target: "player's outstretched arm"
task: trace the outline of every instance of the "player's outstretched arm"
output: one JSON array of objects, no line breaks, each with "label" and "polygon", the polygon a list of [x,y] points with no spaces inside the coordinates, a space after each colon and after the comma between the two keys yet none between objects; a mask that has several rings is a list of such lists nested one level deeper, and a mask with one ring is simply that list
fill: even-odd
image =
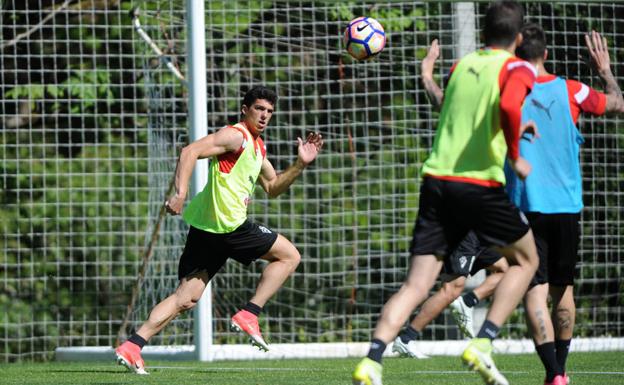
[{"label": "player's outstretched arm", "polygon": [[175,175],[175,191],[173,195],[166,200],[165,205],[168,212],[173,215],[181,214],[188,190],[189,181],[196,163],[197,159],[202,159],[222,154],[229,151],[234,151],[240,147],[243,140],[243,134],[237,130],[229,127],[225,127],[213,134],[208,135],[184,147],[180,154],[176,168]]},{"label": "player's outstretched arm", "polygon": [[426,57],[421,61],[421,75],[423,86],[425,87],[426,93],[430,102],[434,108],[439,109],[442,103],[444,94],[442,90],[434,80],[433,75],[436,60],[438,59],[440,52],[439,44],[437,39],[434,39],[428,49]]},{"label": "player's outstretched arm", "polygon": [[259,178],[260,183],[263,188],[271,198],[276,197],[288,189],[297,177],[317,156],[323,145],[323,140],[321,135],[317,133],[310,133],[307,137],[305,143],[301,138],[297,138],[298,142],[298,156],[296,161],[284,171],[278,175],[270,162],[265,158]]},{"label": "player's outstretched arm", "polygon": [[606,112],[624,113],[624,98],[610,67],[610,58],[606,38],[602,37],[597,31],[592,31],[591,35],[585,35],[585,39],[593,65],[604,84],[607,99],[606,104]]}]

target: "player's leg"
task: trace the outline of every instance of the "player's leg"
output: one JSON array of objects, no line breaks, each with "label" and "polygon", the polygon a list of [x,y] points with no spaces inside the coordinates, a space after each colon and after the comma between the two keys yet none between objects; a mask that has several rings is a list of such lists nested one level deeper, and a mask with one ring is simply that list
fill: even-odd
[{"label": "player's leg", "polygon": [[532,233],[530,230],[517,241],[501,250],[503,255],[507,258],[511,265],[500,281],[494,293],[492,304],[484,322],[476,337],[472,339],[462,355],[462,361],[467,365],[480,373],[486,384],[508,385],[508,382],[497,369],[492,359],[492,340],[496,338],[502,325],[517,306],[525,292],[537,266],[537,256]]},{"label": "player's leg", "polygon": [[509,268],[509,264],[505,258],[500,258],[495,262],[486,268],[489,272],[489,273],[483,282],[473,290],[474,295],[476,298],[476,302],[466,300],[464,301],[472,307],[477,304],[482,300],[491,297],[494,293],[497,286],[500,281]]},{"label": "player's leg", "polygon": [[195,307],[201,296],[209,280],[208,274],[205,270],[183,278],[174,293],[154,307],[145,323],[139,328],[136,334],[140,336],[146,341],[159,332],[172,320],[182,313]]},{"label": "player's leg", "polygon": [[566,382],[568,382],[566,370],[566,366],[567,358],[573,335],[573,330],[575,323],[575,316],[576,308],[573,296],[573,285],[561,286],[550,284],[550,293],[552,300],[552,317],[555,330],[555,346],[557,361],[566,378]]},{"label": "player's leg", "polygon": [[208,274],[205,270],[192,276],[183,278],[175,292],[155,306],[150,313],[149,317],[141,327],[126,341],[116,349],[117,363],[139,374],[146,374],[144,361],[139,353],[149,339],[160,331],[172,320],[183,312],[193,308],[201,297],[208,281]]},{"label": "player's leg", "polygon": [[426,177],[423,181],[420,192],[419,211],[414,230],[410,250],[411,257],[410,267],[407,278],[399,290],[385,304],[375,330],[368,354],[356,367],[352,375],[352,381],[354,385],[381,385],[381,359],[387,344],[394,339],[405,322],[416,306],[425,300],[434,284],[442,267],[442,261],[437,258],[435,254],[443,255],[457,246],[468,231],[456,224],[451,215],[452,208],[447,204],[444,181]]},{"label": "player's leg", "polygon": [[460,295],[464,288],[466,280],[466,276],[458,276],[446,282],[443,282],[441,288],[423,304],[420,311],[410,324],[415,330],[421,331],[430,323],[456,298]]},{"label": "player's leg", "polygon": [[475,334],[473,323],[473,319],[474,307],[483,299],[492,295],[498,283],[509,266],[501,254],[488,247],[483,247],[474,232],[468,234],[465,240],[471,244],[472,249],[471,254],[474,255],[473,260],[467,270],[459,272],[467,276],[476,274],[483,269],[488,269],[492,274],[488,275],[484,281],[476,288],[455,299],[450,306],[451,315],[464,335],[472,339]]},{"label": "player's leg", "polygon": [[428,298],[422,306],[419,312],[410,324],[409,328],[420,332],[431,322],[454,300],[461,294],[471,267],[475,262],[478,241],[474,233],[469,233],[466,236],[447,258],[444,259],[443,265],[442,284],[440,289],[432,296]]},{"label": "player's leg", "polygon": [[[172,320],[181,313],[194,307],[199,300],[207,284],[226,261],[227,257],[220,252],[220,236],[191,227],[188,234],[184,250],[179,262],[178,275],[180,282],[175,292],[166,298],[154,307],[145,323],[126,341],[116,349],[117,361],[118,363],[139,374],[146,374],[143,360],[140,354],[141,350],[150,338],[161,330]],[[208,259],[206,250],[212,250],[213,254]]]},{"label": "player's leg", "polygon": [[[576,308],[573,296],[573,288],[576,271],[576,265],[578,261],[578,250],[581,232],[580,227],[580,213],[552,215],[553,221],[550,232],[553,236],[551,254],[555,257],[549,259],[549,283],[553,306],[552,311],[552,317],[555,330],[555,344],[557,360],[561,368],[565,373],[567,357],[573,335]],[[563,376],[569,381],[567,375]]]},{"label": "player's leg", "polygon": [[545,369],[545,384],[552,384],[556,376],[563,376],[563,372],[557,361],[554,340],[554,329],[547,301],[548,297],[548,283],[536,285],[530,288],[525,295],[525,306],[527,322],[529,330],[535,345],[536,351]]},{"label": "player's leg", "polygon": [[422,359],[429,357],[425,354],[420,352],[416,346],[415,341],[420,338],[422,331],[431,322],[456,298],[462,293],[466,279],[464,276],[458,276],[451,280],[443,283],[440,289],[426,300],[417,314],[410,323],[395,340],[393,344],[393,351],[399,353],[401,356]]},{"label": "player's leg", "polygon": [[300,253],[292,243],[282,235],[278,235],[278,237],[268,253],[261,257],[269,262],[263,271],[259,282],[257,286],[255,294],[250,301],[262,307],[277,291],[289,277],[293,274],[300,262],[301,258]]},{"label": "player's leg", "polygon": [[238,254],[243,253],[246,257],[233,257],[244,264],[259,258],[263,259],[269,262],[263,271],[256,289],[255,293],[247,304],[242,307],[231,319],[231,325],[234,330],[245,332],[251,339],[251,343],[262,350],[268,351],[269,348],[261,333],[258,322],[258,317],[266,303],[278,290],[299,265],[301,257],[294,245],[283,236],[275,233],[263,226],[250,223],[244,234],[240,234],[233,243],[238,245],[242,240],[246,243],[239,248]]},{"label": "player's leg", "polygon": [[472,222],[474,231],[485,246],[505,245],[498,249],[511,265],[496,287],[494,297],[485,321],[477,334],[477,338],[472,339],[462,355],[463,362],[480,373],[486,383],[507,385],[507,381],[498,371],[491,357],[492,347],[492,340],[498,336],[500,328],[522,299],[537,268],[538,258],[533,235],[524,216],[510,201],[502,188],[486,188],[476,191],[478,187],[470,187],[459,201],[466,205],[464,209],[476,219]]},{"label": "player's leg", "polygon": [[381,385],[381,374],[382,368],[381,364],[382,356],[388,343],[394,339],[402,326],[412,312],[427,296],[433,286],[442,266],[442,261],[433,255],[421,255],[413,257],[408,276],[398,292],[393,295],[385,304],[373,335],[368,355],[357,366],[352,376],[354,385]]},{"label": "player's leg", "polygon": [[[509,267],[507,261],[499,254],[489,250],[489,256],[478,256],[476,265],[470,275],[474,275],[484,267],[490,272],[481,284],[472,290],[457,298],[450,304],[451,314],[461,330],[467,337],[472,338],[474,337],[473,315],[475,306],[482,300],[491,296],[502,278]],[[493,258],[488,257],[493,255]]]},{"label": "player's leg", "polygon": [[486,321],[496,326],[495,333],[489,332],[482,328],[485,334],[495,337],[500,327],[517,306],[527,289],[532,277],[536,270],[538,263],[537,253],[532,232],[529,230],[522,238],[506,247],[501,250],[502,254],[506,257],[510,265],[508,270],[498,284],[494,292],[494,299],[486,317]]},{"label": "player's leg", "polygon": [[539,267],[524,298],[525,308],[525,314],[530,334],[533,340],[536,350],[545,370],[545,384],[552,384],[556,377],[564,375],[557,361],[554,340],[554,329],[548,305],[548,278],[550,271],[548,262],[551,257],[549,221],[549,215],[537,213],[526,213],[535,235],[534,235],[539,257]]},{"label": "player's leg", "polygon": [[414,256],[408,276],[397,293],[396,293],[387,301],[382,310],[381,316],[378,322],[374,333],[373,338],[386,344],[391,341],[398,333],[401,327],[415,308],[425,300],[430,290],[433,286],[442,266],[442,261],[433,255]]}]

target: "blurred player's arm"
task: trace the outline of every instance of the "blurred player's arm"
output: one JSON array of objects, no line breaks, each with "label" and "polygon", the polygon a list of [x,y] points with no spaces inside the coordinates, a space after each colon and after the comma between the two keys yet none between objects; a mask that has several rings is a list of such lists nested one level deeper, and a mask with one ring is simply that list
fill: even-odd
[{"label": "blurred player's arm", "polygon": [[585,35],[585,39],[593,65],[604,84],[606,96],[606,105],[605,112],[624,113],[624,99],[622,96],[622,92],[610,68],[610,57],[608,51],[607,42],[606,38],[602,37],[598,32],[592,31],[591,35]]},{"label": "blurred player's arm", "polygon": [[298,142],[298,156],[296,161],[284,171],[278,174],[270,162],[265,158],[263,162],[261,172],[259,178],[259,182],[267,194],[272,198],[276,197],[288,189],[288,188],[302,172],[317,156],[323,145],[323,140],[321,135],[317,133],[310,133],[307,137],[304,143],[301,138],[297,138]]},{"label": "blurred player's arm", "polygon": [[440,50],[438,40],[434,39],[428,49],[426,57],[421,61],[421,78],[428,98],[430,102],[435,109],[439,109],[441,107],[444,95],[442,90],[434,80],[433,75],[436,60],[438,59]]},{"label": "blurred player's arm", "polygon": [[181,213],[188,191],[189,181],[197,160],[219,155],[232,151],[238,150],[242,144],[244,138],[242,132],[230,127],[225,127],[214,133],[206,136],[184,147],[180,154],[176,168],[175,175],[175,193],[165,201],[166,210],[171,214],[176,215]]}]

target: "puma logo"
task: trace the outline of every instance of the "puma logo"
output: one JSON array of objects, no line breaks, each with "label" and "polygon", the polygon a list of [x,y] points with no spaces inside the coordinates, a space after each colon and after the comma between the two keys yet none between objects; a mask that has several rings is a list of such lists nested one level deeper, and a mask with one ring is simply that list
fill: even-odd
[{"label": "puma logo", "polygon": [[552,106],[554,102],[554,100],[552,100],[548,106],[549,107],[546,107],[537,100],[535,99],[531,99],[531,101],[532,105],[536,107],[536,108],[544,111],[547,115],[550,121],[552,119],[550,112],[550,109]]},{"label": "puma logo", "polygon": [[475,75],[478,83],[480,75],[473,67],[469,67],[468,71],[467,72],[471,74]]}]

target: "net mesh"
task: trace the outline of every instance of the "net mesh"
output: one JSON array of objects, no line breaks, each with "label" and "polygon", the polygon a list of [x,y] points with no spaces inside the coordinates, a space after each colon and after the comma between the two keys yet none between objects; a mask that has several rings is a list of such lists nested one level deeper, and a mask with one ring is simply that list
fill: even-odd
[{"label": "net mesh", "polygon": [[[127,333],[144,321],[151,308],[177,286],[177,259],[182,250],[187,227],[177,217],[158,218],[180,148],[187,141],[187,90],[134,30],[129,10],[140,4],[140,22],[158,46],[185,72],[186,21],[183,1],[6,1],[2,1],[0,95],[2,188],[0,296],[0,358],[4,361],[51,358],[56,346],[113,345],[130,303],[130,324],[121,331]],[[304,258],[296,273],[267,305],[260,324],[269,342],[367,341],[383,304],[402,282],[408,265],[407,250],[418,205],[418,171],[431,146],[437,118],[419,85],[419,61],[432,38],[440,39],[443,54],[435,73],[440,81],[456,59],[455,42],[464,25],[454,17],[455,4],[432,2],[384,2],[264,1],[206,1],[206,37],[209,133],[237,120],[243,91],[260,83],[277,89],[280,98],[275,116],[265,135],[269,158],[277,170],[284,170],[296,157],[296,137],[319,130],[325,138],[324,152],[284,195],[269,201],[259,188],[250,209],[250,218],[282,233],[296,245]],[[578,298],[577,328],[579,336],[623,335],[622,244],[624,239],[621,165],[623,140],[618,117],[582,119],[580,126],[586,140],[582,153],[586,208],[582,216],[583,233],[576,291]],[[549,70],[602,89],[587,64],[583,35],[594,27],[609,40],[613,73],[618,79],[624,72],[624,4],[569,2],[526,2],[528,19],[543,24],[549,40]],[[245,342],[227,330],[229,317],[251,297],[264,263],[244,267],[230,260],[213,282],[214,343]],[[372,62],[355,62],[346,55],[340,40],[348,20],[361,15],[373,16],[384,25],[389,40],[385,50]],[[190,313],[177,319],[150,343],[155,344],[192,344],[192,318]],[[424,334],[427,339],[459,339],[457,330],[445,312]],[[131,299],[155,225],[161,228],[135,301]],[[504,327],[505,336],[523,337],[526,330],[520,308]],[[477,31],[486,3],[474,3]]]},{"label": "net mesh", "polygon": [[[130,312],[126,314],[130,326],[122,325],[119,334],[120,340],[148,317],[152,307],[172,293],[177,285],[177,262],[181,249],[184,244],[187,227],[180,217],[166,215],[162,206],[165,199],[172,191],[173,176],[179,151],[188,141],[187,116],[187,88],[184,80],[179,80],[167,65],[168,61],[179,69],[185,68],[186,38],[186,11],[183,2],[160,1],[139,3],[140,7],[134,13],[142,28],[152,41],[164,54],[159,56],[145,40],[138,40],[143,58],[143,83],[148,103],[147,118],[147,138],[149,159],[148,174],[150,188],[149,201],[149,230],[146,234],[142,265],[145,269],[144,276],[139,275],[137,283],[138,295],[135,301],[130,303]],[[153,344],[192,344],[192,313],[186,313],[171,322],[169,327],[153,339]]]}]

